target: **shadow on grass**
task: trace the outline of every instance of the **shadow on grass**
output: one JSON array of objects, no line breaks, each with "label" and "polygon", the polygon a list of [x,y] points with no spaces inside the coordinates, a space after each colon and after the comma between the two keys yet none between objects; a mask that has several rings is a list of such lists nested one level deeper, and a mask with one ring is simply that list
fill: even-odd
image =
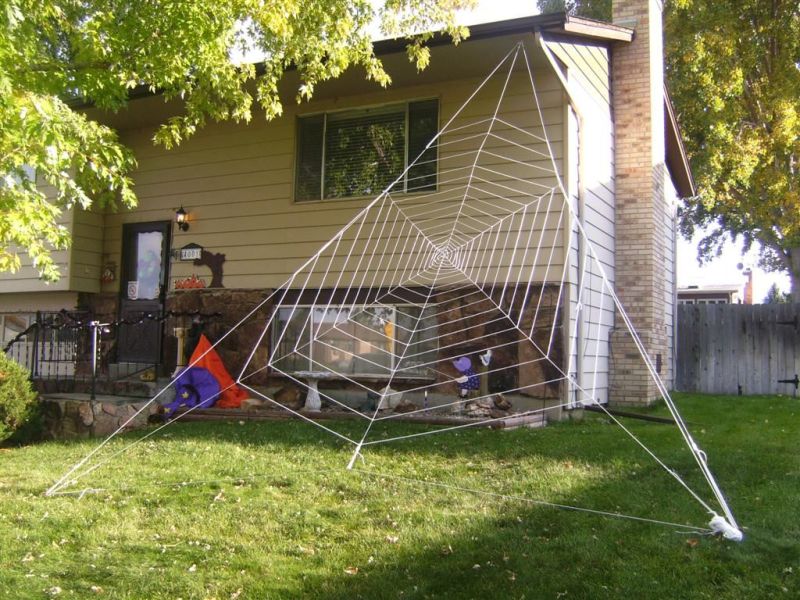
[{"label": "shadow on grass", "polygon": [[[364,505],[363,521],[330,543],[348,546],[345,553],[329,548],[312,556],[283,549],[264,558],[251,549],[240,552],[231,565],[217,564],[213,569],[246,571],[241,583],[225,582],[218,597],[234,594],[240,585],[243,598],[295,597],[324,598],[618,598],[625,595],[637,598],[760,598],[791,597],[800,591],[790,574],[800,566],[796,503],[784,507],[797,482],[796,459],[775,460],[775,451],[789,452],[791,436],[756,435],[755,421],[765,416],[759,412],[719,422],[723,433],[712,439],[718,470],[734,475],[722,483],[742,509],[744,525],[753,524],[743,545],[675,533],[673,528],[569,512],[491,496],[474,495],[472,510],[448,511],[448,499],[470,493],[461,491],[431,491],[430,486],[359,474],[331,481],[333,491]],[[703,523],[703,511],[657,467],[646,466],[640,448],[615,443],[623,433],[596,420],[562,424],[540,431],[476,431],[423,438],[374,447],[366,453],[368,461],[389,465],[390,472],[402,476],[406,465],[413,471],[420,460],[432,459],[455,472],[477,455],[487,464],[514,463],[535,454],[555,464],[586,461],[606,474],[549,497],[553,502],[655,516],[672,521]],[[198,457],[209,463],[223,462],[227,452],[240,448],[279,453],[314,455],[316,450],[348,457],[344,444],[304,423],[281,422],[236,424],[212,423],[181,424],[169,429],[169,444],[213,444],[215,455]],[[187,594],[180,579],[155,587],[146,571],[132,577],[142,587],[127,591],[128,595],[146,591],[150,597],[202,597],[203,585]],[[278,473],[254,486],[250,509],[256,512],[271,488],[287,485],[302,504],[304,487]],[[215,486],[181,491],[186,497],[185,519],[203,519]],[[670,428],[653,424],[635,425],[667,450],[667,456],[688,467],[682,454],[668,449],[674,438]],[[396,504],[400,487],[413,488],[431,508],[432,527],[423,511],[407,511]],[[152,544],[123,543],[113,556],[156,560]],[[325,539],[310,523],[289,523],[284,537]],[[330,521],[348,519],[346,508],[332,504],[322,511]],[[694,419],[711,428],[716,410],[697,410]],[[190,563],[198,554],[186,546],[177,551],[180,561]],[[90,582],[92,574],[76,561],[72,575]],[[272,565],[292,565],[286,580],[276,577]],[[416,426],[396,424],[396,433],[426,430]],[[356,434],[363,430],[345,422],[343,430]],[[147,502],[151,494],[141,494],[132,504]],[[142,433],[134,432],[125,439],[137,439]],[[284,512],[279,518],[290,519],[291,512]]]},{"label": "shadow on grass", "polygon": [[[792,531],[754,530],[743,545],[676,532],[674,528],[569,512],[495,497],[475,496],[474,510],[448,514],[447,493],[434,493],[426,486],[378,478],[381,499],[372,499],[363,473],[332,483],[335,490],[352,499],[364,501],[363,534],[356,526],[350,532],[351,540],[336,538],[315,555],[277,548],[267,562],[253,550],[237,550],[234,563],[207,568],[206,581],[214,581],[213,569],[241,569],[248,572],[243,582],[220,587],[228,596],[243,588],[243,598],[305,597],[330,599],[441,598],[619,598],[628,595],[635,598],[773,598],[798,589],[791,579],[788,583],[783,570],[799,563],[800,555]],[[650,483],[651,474],[623,472],[572,490],[554,501],[583,506],[634,504],[642,499],[632,490]],[[411,486],[425,499],[440,503],[430,507],[434,519],[447,521],[447,527],[430,527],[423,513],[406,514],[396,502],[398,488]],[[700,514],[691,500],[677,493],[664,493],[660,499],[665,505],[647,507],[663,518]],[[154,586],[146,572],[136,576],[149,597],[191,596],[178,580]],[[184,519],[203,519],[216,487],[180,491],[197,501],[186,507]],[[278,525],[287,528],[285,536],[301,543],[304,538],[326,541],[311,521]],[[117,558],[128,556],[155,561],[160,557],[149,544],[117,546]],[[302,488],[297,481],[282,484],[280,476],[253,486],[260,498],[269,487],[287,485],[302,504]],[[171,560],[187,566],[203,555],[185,544],[171,553]],[[343,507],[330,506],[322,511],[331,520],[352,518]],[[276,566],[290,564],[286,578],[275,577]],[[349,547],[344,553],[330,547],[338,543]],[[92,574],[83,568],[81,577],[89,581]],[[280,519],[292,518],[285,511]],[[260,510],[255,502],[250,510]]]},{"label": "shadow on grass", "polygon": [[[615,425],[598,416],[590,415],[584,421],[558,423],[541,430],[520,429],[512,431],[471,428],[380,443],[382,438],[435,433],[436,427],[398,422],[384,425],[382,429],[371,432],[369,440],[380,442],[363,448],[362,455],[368,462],[373,459],[384,462],[434,458],[454,467],[473,457],[492,463],[509,463],[535,455],[558,462],[574,462],[597,465],[605,469],[619,467],[621,463],[635,464],[649,461],[640,448]],[[143,445],[164,444],[164,452],[214,443],[216,456],[206,456],[205,464],[225,465],[219,459],[244,447],[300,456],[308,460],[317,450],[341,454],[341,468],[349,462],[354,446],[302,421],[248,422],[239,423],[235,421],[176,423],[143,440],[149,430],[132,431],[118,436],[112,444],[103,448],[87,463],[87,467],[108,460],[96,474],[102,473],[126,462]],[[695,463],[675,427],[651,423],[636,423],[631,428],[646,440],[671,464],[681,470],[692,471]],[[53,442],[77,460],[97,448],[101,441],[84,439]],[[359,439],[365,429],[352,422],[336,422],[339,431],[352,439]]]}]

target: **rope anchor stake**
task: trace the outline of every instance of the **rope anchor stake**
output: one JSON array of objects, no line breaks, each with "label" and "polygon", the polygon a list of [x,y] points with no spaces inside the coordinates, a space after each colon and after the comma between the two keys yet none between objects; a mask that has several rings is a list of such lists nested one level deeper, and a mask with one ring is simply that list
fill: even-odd
[{"label": "rope anchor stake", "polygon": [[724,517],[715,514],[709,523],[709,526],[714,534],[721,534],[724,538],[732,541],[741,542],[744,537],[740,529],[730,524]]}]

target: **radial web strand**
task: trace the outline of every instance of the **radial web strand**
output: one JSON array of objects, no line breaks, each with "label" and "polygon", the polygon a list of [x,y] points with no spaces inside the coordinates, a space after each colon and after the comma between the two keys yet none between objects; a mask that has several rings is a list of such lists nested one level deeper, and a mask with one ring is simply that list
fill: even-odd
[{"label": "radial web strand", "polygon": [[[278,410],[285,411],[350,447],[350,469],[375,446],[486,425],[510,414],[497,414],[499,404],[507,401],[515,407],[510,415],[520,423],[586,405],[596,406],[712,516],[723,520],[709,528],[735,537],[738,526],[708,466],[707,458],[693,439],[613,287],[613,264],[577,211],[576,193],[568,191],[562,171],[568,146],[563,121],[563,89],[538,90],[547,78],[535,71],[529,48],[521,43],[511,49],[400,174],[232,330],[258,327],[253,348],[234,379],[253,397]],[[619,324],[627,332],[666,405],[709,490],[699,492],[606,409],[610,386],[609,334]],[[108,442],[126,427],[126,423],[68,471],[47,493],[73,493],[87,476],[170,424],[163,424],[120,448],[108,449]],[[347,428],[279,400],[275,388],[263,385],[265,375],[309,394],[318,393],[318,382],[331,381],[319,391],[322,403],[350,417]],[[392,421],[437,418],[437,427],[408,433],[392,427]],[[255,325],[253,314],[269,307],[267,320]],[[193,412],[193,408],[178,414],[172,423]],[[476,383],[468,393],[461,392],[471,381]]]}]

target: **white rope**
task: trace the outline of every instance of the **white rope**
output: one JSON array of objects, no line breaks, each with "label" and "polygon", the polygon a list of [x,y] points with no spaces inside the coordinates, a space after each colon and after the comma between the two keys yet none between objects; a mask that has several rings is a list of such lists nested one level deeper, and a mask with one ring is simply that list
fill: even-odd
[{"label": "white rope", "polygon": [[[348,466],[348,469],[352,469],[356,458],[360,454],[360,450],[365,444],[368,435],[375,422],[383,400],[383,395],[382,395],[377,403],[372,416],[355,450]],[[423,305],[416,323],[415,330],[421,320],[433,294],[435,288],[431,287],[427,298],[424,305]],[[393,369],[386,386],[388,389],[396,373],[397,366],[401,365],[407,349],[406,347],[401,355],[395,367]],[[413,339],[413,331],[410,338]]]},{"label": "white rope", "polygon": [[[177,381],[178,375],[171,379],[169,384],[159,391],[136,411],[115,430],[86,455],[66,471],[64,475],[51,485],[45,492],[45,496],[49,496],[62,487],[72,474],[78,470],[130,424],[147,408],[157,401],[171,385]],[[243,317],[228,331],[221,336],[210,348],[205,351],[188,366],[194,366],[240,326],[246,322],[278,293],[277,289],[270,294]]]},{"label": "white rope", "polygon": [[516,495],[503,494],[448,484],[377,472],[364,469],[355,469],[356,472],[374,477],[396,480],[419,485],[485,496],[492,498],[525,503],[572,511],[581,512],[602,516],[679,528],[681,533],[693,533],[703,534],[715,532],[711,527],[707,529],[689,525],[619,513],[579,507],[537,499],[533,499]]},{"label": "white rope", "polygon": [[[706,480],[732,528],[739,529],[735,519],[713,475],[708,468],[707,464],[698,451],[698,447],[674,404],[669,393],[657,373],[635,328],[612,286],[588,236],[579,219],[574,220],[589,250],[594,255],[598,269],[608,292],[614,301],[616,308],[623,319],[628,330],[652,379],[659,390],[683,437],[690,449]],[[536,106],[542,126],[547,147],[553,162],[554,172],[560,188],[565,198],[568,196],[557,168],[543,118],[531,67],[526,53],[524,53],[526,65]],[[545,43],[540,41],[540,45],[545,53],[549,53]],[[572,212],[571,204],[566,203],[567,208]],[[564,90],[569,94],[569,89]]]},{"label": "white rope", "polygon": [[[270,302],[274,304],[235,380],[250,393],[354,447],[348,468],[352,468],[364,447],[487,424],[494,419],[483,419],[423,432],[369,439],[374,423],[404,417],[400,414],[379,415],[387,392],[383,392],[370,415],[327,393],[320,394],[326,401],[366,421],[364,432],[354,438],[280,403],[249,382],[256,374],[269,372],[302,389],[312,389],[292,365],[307,365],[310,370],[325,370],[359,392],[373,392],[361,376],[373,374],[387,391],[393,383],[405,394],[450,393],[457,380],[452,363],[471,347],[493,352],[497,359],[481,376],[496,379],[513,369],[518,379],[523,368],[538,369],[534,382],[510,380],[501,385],[504,394],[527,394],[559,384],[568,390],[552,406],[515,413],[521,417],[571,406],[573,394],[583,402],[595,404],[608,387],[603,350],[610,324],[606,312],[617,311],[723,513],[709,528],[730,538],[739,529],[708,466],[708,459],[691,436],[613,288],[591,240],[576,213],[561,176],[525,44],[515,44],[417,156],[412,158],[399,175],[300,266],[290,277],[213,345],[212,349]],[[47,490],[51,496],[163,429],[167,423],[104,457],[96,454],[163,393],[163,389]],[[530,86],[534,121],[517,123],[501,109],[518,74]],[[609,414],[613,421],[717,519],[712,507],[630,430]],[[465,110],[482,92],[490,93],[489,81],[496,81],[499,89],[484,105],[493,106],[493,114],[470,121]],[[490,398],[490,393],[417,408],[410,413],[419,416]],[[434,164],[437,184],[434,190],[413,190],[429,183],[429,174],[413,176],[412,167]],[[577,239],[583,248],[577,261],[571,256]],[[566,330],[566,344],[557,344],[559,330]],[[520,357],[519,344],[532,349]],[[567,345],[565,357],[557,355]]]}]

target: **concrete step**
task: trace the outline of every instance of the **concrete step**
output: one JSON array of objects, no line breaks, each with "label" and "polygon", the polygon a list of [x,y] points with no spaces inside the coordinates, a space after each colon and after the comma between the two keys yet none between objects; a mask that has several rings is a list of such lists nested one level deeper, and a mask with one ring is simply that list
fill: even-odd
[{"label": "concrete step", "polygon": [[[156,382],[144,382],[133,379],[111,380],[98,379],[95,385],[95,390],[97,394],[116,396],[126,396],[138,398],[150,398],[154,396],[157,391]],[[81,382],[80,391],[88,391],[91,386],[90,382]]]},{"label": "concrete step", "polygon": [[153,365],[148,363],[124,362],[120,362],[116,363],[108,363],[108,377],[112,380],[130,379],[137,378],[148,369],[153,368]]}]

